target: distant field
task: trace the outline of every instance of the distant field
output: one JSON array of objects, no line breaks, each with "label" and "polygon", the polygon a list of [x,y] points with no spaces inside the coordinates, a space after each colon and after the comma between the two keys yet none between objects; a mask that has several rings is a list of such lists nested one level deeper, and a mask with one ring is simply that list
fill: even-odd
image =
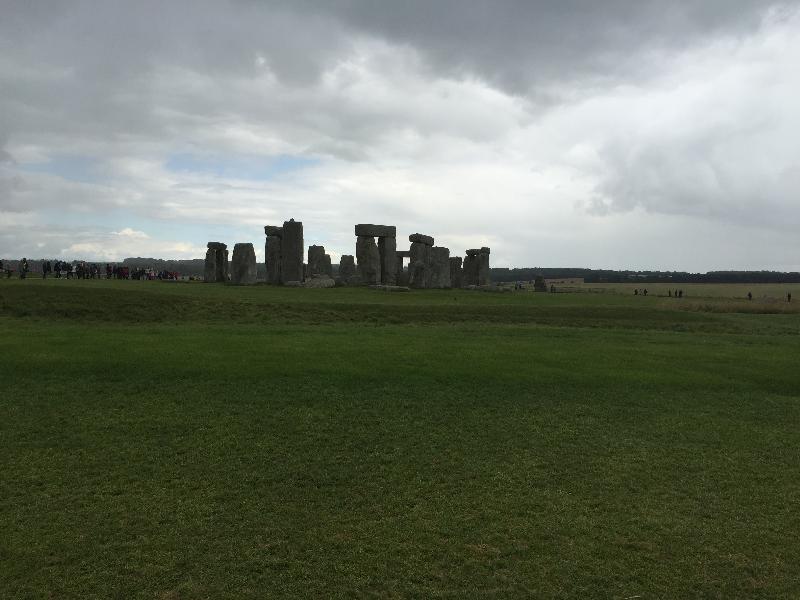
[{"label": "distant field", "polygon": [[751,286],[756,301],[736,299],[743,287],[683,286],[683,301],[660,297],[657,285],[645,299],[618,285],[607,293],[491,293],[454,290],[390,293],[361,289],[242,288],[194,283],[0,280],[0,467],[0,598],[526,597],[565,598],[799,598],[800,530],[800,315],[779,297],[794,286]]},{"label": "distant field", "polygon": [[733,298],[746,299],[748,292],[752,293],[754,300],[776,300],[785,301],[788,293],[791,293],[795,302],[800,301],[800,284],[670,284],[584,284],[580,287],[593,291],[608,291],[633,294],[635,289],[647,289],[649,294],[667,296],[669,290],[683,290],[685,298]]}]

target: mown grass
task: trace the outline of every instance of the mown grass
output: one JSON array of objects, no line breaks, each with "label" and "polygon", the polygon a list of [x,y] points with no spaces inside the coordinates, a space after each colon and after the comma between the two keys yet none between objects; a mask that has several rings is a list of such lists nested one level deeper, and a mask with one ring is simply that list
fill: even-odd
[{"label": "mown grass", "polygon": [[800,319],[797,315],[688,313],[656,299],[594,294],[385,293],[367,290],[309,290],[124,282],[4,282],[0,287],[1,398],[0,597],[146,598],[299,597],[793,598],[798,596],[800,459],[798,363]]}]

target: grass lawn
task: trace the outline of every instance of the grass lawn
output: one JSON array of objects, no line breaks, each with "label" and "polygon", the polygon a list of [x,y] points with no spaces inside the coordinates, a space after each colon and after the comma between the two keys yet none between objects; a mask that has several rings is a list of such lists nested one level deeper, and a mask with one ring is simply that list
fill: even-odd
[{"label": "grass lawn", "polygon": [[554,294],[429,291],[391,293],[362,289],[313,290],[151,282],[0,280],[0,598],[518,597],[567,598],[800,598],[800,312],[758,311],[726,299],[725,310],[624,294]]}]

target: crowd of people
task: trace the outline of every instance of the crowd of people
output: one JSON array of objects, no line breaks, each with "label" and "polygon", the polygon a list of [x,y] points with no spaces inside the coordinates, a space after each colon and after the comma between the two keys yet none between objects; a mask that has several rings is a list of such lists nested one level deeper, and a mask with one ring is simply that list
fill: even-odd
[{"label": "crowd of people", "polygon": [[[40,271],[36,273],[43,278],[52,277],[58,279],[99,279],[142,280],[176,280],[180,278],[180,273],[163,270],[159,271],[151,268],[136,268],[108,263],[103,268],[100,264],[81,261],[43,260],[41,264]],[[16,273],[21,280],[27,278],[32,272],[30,264],[26,257],[21,259],[17,266]],[[16,271],[0,261],[0,273],[4,273],[7,278],[11,278]]]}]

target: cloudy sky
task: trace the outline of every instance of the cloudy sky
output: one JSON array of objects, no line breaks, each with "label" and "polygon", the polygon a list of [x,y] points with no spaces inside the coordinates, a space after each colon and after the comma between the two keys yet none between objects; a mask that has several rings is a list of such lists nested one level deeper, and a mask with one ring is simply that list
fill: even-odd
[{"label": "cloudy sky", "polygon": [[253,242],[263,261],[263,226],[294,218],[304,222],[306,244],[324,244],[334,256],[355,251],[354,223],[395,224],[402,239],[415,232],[428,234],[457,254],[470,247],[491,246],[493,266],[566,266],[703,271],[713,269],[800,269],[800,3],[751,0],[546,0],[372,0],[212,1],[76,1],[0,0],[0,257],[55,257],[113,260],[129,256],[202,258],[206,241]]}]

